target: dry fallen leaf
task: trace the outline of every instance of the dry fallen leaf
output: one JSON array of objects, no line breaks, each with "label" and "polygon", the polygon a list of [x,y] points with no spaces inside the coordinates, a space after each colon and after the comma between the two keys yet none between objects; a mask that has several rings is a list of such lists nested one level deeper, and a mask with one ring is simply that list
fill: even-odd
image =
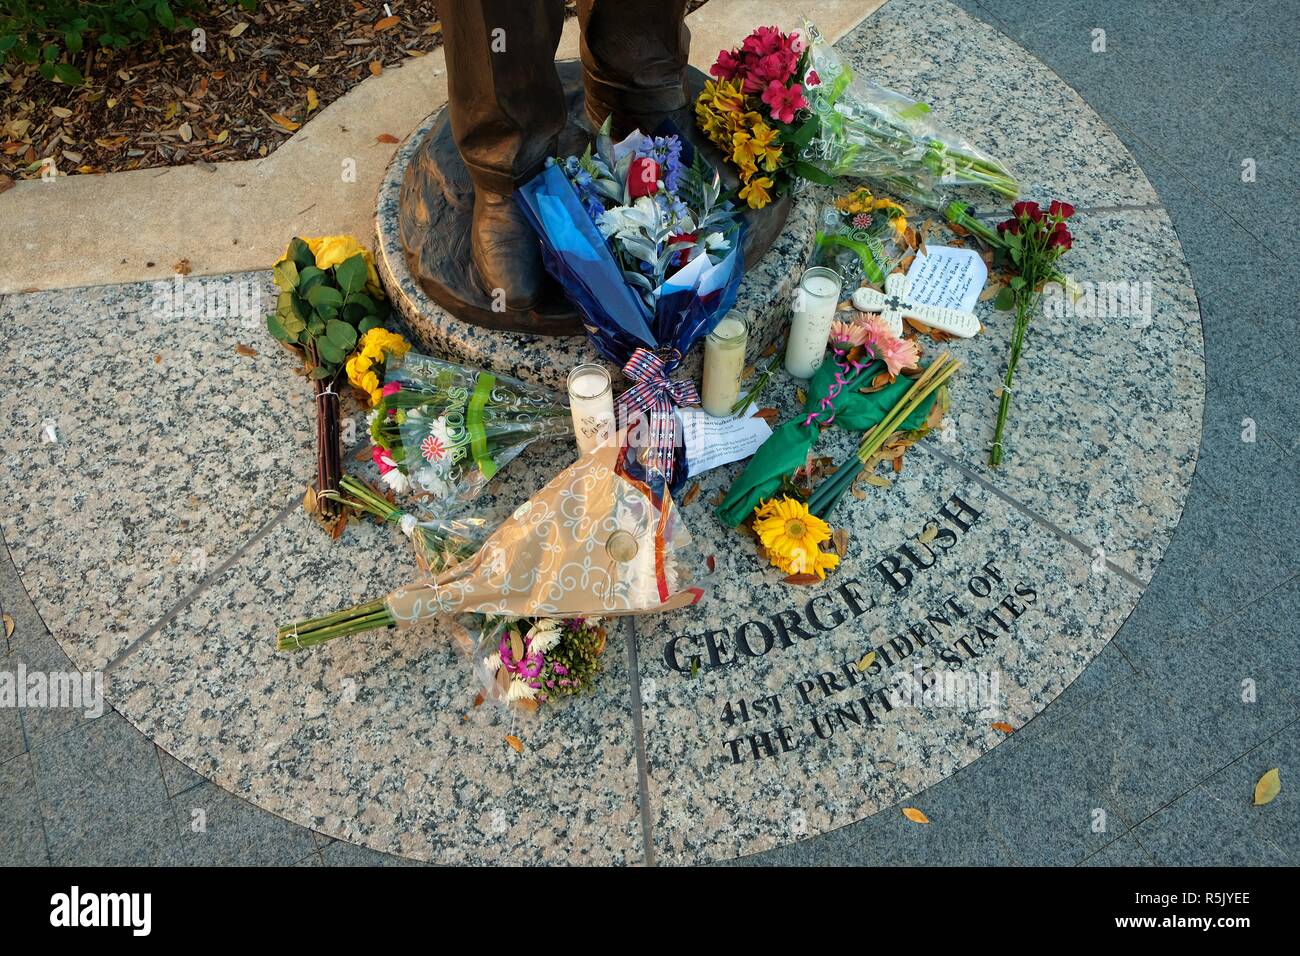
[{"label": "dry fallen leaf", "polygon": [[767,422],[769,426],[775,427],[779,419],[779,412],[776,408],[770,407],[765,407],[755,412],[753,417],[758,417]]},{"label": "dry fallen leaf", "polygon": [[252,357],[258,354],[256,350],[250,346],[240,343],[235,346],[234,351],[238,354],[243,356]]},{"label": "dry fallen leaf", "polygon": [[247,21],[237,24],[227,32],[227,35],[233,38],[238,37],[248,28],[249,24]]},{"label": "dry fallen leaf", "polygon": [[13,617],[8,614],[3,614],[3,623],[6,640],[13,635],[15,628],[15,622]]},{"label": "dry fallen leaf", "polygon": [[377,33],[388,29],[396,25],[400,22],[400,16],[392,15],[384,18],[375,23],[373,28]]},{"label": "dry fallen leaf", "polygon": [[435,22],[427,27],[425,33],[430,35],[441,33],[442,29],[442,24],[439,22]]},{"label": "dry fallen leaf", "polygon": [[383,66],[381,61],[371,61],[368,67],[371,74],[375,76],[380,76],[383,71]]},{"label": "dry fallen leaf", "polygon": [[523,753],[524,748],[522,741],[514,735],[507,735],[505,739],[506,743],[518,753]]},{"label": "dry fallen leaf", "polygon": [[1254,792],[1254,805],[1259,806],[1268,804],[1280,794],[1281,785],[1278,767],[1266,772],[1257,783]]},{"label": "dry fallen leaf", "polygon": [[938,528],[936,523],[930,522],[925,527],[923,531],[918,537],[918,542],[922,544],[929,544],[934,540],[938,532]]},{"label": "dry fallen leaf", "polygon": [[538,701],[529,699],[523,698],[515,701],[515,706],[519,709],[526,712],[536,712],[539,707]]},{"label": "dry fallen leaf", "polygon": [[681,500],[681,507],[689,506],[699,495],[701,491],[701,487],[699,482],[694,482],[686,491]]},{"label": "dry fallen leaf", "polygon": [[807,393],[801,388],[797,388],[795,394],[797,403],[801,406],[805,405],[807,401]]},{"label": "dry fallen leaf", "polygon": [[710,574],[714,573],[716,570],[716,559],[714,555],[711,554],[706,557],[706,565]]},{"label": "dry fallen leaf", "polygon": [[317,109],[319,105],[318,97],[314,89],[308,87],[306,94],[307,112],[309,113]]},{"label": "dry fallen leaf", "polygon": [[805,573],[803,574],[793,574],[788,576],[783,579],[784,583],[792,585],[805,586],[817,584],[821,580],[817,575]]},{"label": "dry fallen leaf", "polygon": [[303,507],[305,512],[313,515],[317,513],[319,509],[319,504],[317,495],[314,487],[308,486],[304,495],[303,502]]},{"label": "dry fallen leaf", "polygon": [[995,722],[991,724],[992,728],[1008,735],[1014,733],[1014,728],[1010,725],[1004,722]]},{"label": "dry fallen leaf", "polygon": [[868,474],[864,479],[867,483],[877,487],[887,488],[891,486],[891,482],[886,478],[882,476],[874,474]]},{"label": "dry fallen leaf", "polygon": [[931,822],[926,815],[918,809],[910,807],[906,807],[901,809],[903,814],[910,821],[921,824],[928,824]]},{"label": "dry fallen leaf", "polygon": [[281,114],[271,114],[270,119],[274,122],[290,132],[295,131],[300,128],[300,124],[293,121]]},{"label": "dry fallen leaf", "polygon": [[191,272],[191,264],[188,259],[182,258],[173,265],[173,270],[174,274],[183,275],[189,275]]},{"label": "dry fallen leaf", "polygon": [[377,136],[376,138],[376,142],[383,143],[394,144],[399,142],[398,137],[385,133]]},{"label": "dry fallen leaf", "polygon": [[846,556],[849,538],[849,534],[847,530],[842,528],[836,528],[832,535],[832,541],[837,555],[842,559]]},{"label": "dry fallen leaf", "polygon": [[865,672],[871,667],[875,660],[877,655],[875,651],[871,651],[858,661],[856,666],[859,672]]},{"label": "dry fallen leaf", "polygon": [[484,701],[484,694],[480,692],[476,694],[474,701],[473,706],[475,708],[480,707]]}]

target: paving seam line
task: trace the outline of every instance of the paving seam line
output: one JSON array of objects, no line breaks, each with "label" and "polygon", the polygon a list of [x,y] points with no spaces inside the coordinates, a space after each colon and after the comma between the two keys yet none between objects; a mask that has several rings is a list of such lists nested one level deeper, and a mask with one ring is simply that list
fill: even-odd
[{"label": "paving seam line", "polygon": [[629,633],[627,640],[629,675],[629,690],[632,706],[633,732],[635,737],[639,803],[644,850],[644,865],[657,866],[653,842],[653,825],[650,810],[650,800],[648,782],[648,761],[645,749],[642,697],[640,692],[639,657],[635,616],[628,616]]},{"label": "paving seam line", "polygon": [[254,546],[302,504],[294,500],[284,506],[215,569],[207,575],[154,623],[113,657],[102,669],[105,674],[110,673],[173,620],[222,577]]},{"label": "paving seam line", "polygon": [[[922,443],[917,444],[924,452],[954,467],[963,474],[1041,526],[1076,548],[1086,556],[1092,556],[1092,549],[1086,543],[1025,504],[961,462],[936,449],[928,447]],[[1105,562],[1107,568],[1137,587],[1141,593],[1148,586],[1126,569],[1107,558]]]}]

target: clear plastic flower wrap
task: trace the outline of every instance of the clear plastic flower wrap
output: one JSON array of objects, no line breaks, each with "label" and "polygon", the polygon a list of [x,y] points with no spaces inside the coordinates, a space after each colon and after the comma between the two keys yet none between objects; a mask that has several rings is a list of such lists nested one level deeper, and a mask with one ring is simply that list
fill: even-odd
[{"label": "clear plastic flower wrap", "polygon": [[372,453],[383,482],[399,494],[409,491],[439,512],[457,511],[480,494],[490,479],[531,444],[542,439],[573,438],[570,411],[559,393],[506,376],[463,366],[416,353],[410,353],[388,370],[383,396],[371,415]]},{"label": "clear plastic flower wrap", "polygon": [[853,290],[865,282],[874,286],[882,286],[887,275],[895,269],[908,251],[905,238],[909,223],[903,206],[888,199],[874,197],[867,188],[860,188],[831,202],[824,203],[820,208],[810,266],[828,266],[841,276],[843,289]]},{"label": "clear plastic flower wrap", "polygon": [[813,24],[805,20],[805,35],[809,44],[809,69],[805,76],[805,95],[820,122],[818,132],[807,148],[805,156],[831,176],[867,179],[892,194],[939,210],[953,198],[952,187],[982,186],[1010,199],[1019,196],[1019,185],[1006,166],[938,122],[928,106],[855,74]]},{"label": "clear plastic flower wrap", "polygon": [[696,603],[705,593],[697,583],[705,571],[671,495],[653,489],[628,473],[626,447],[604,446],[580,458],[520,505],[468,558],[392,591],[388,596],[335,613],[283,626],[276,633],[280,650],[301,650],[338,637],[390,626],[408,626],[430,617],[471,613],[507,618],[582,619],[669,611]]}]

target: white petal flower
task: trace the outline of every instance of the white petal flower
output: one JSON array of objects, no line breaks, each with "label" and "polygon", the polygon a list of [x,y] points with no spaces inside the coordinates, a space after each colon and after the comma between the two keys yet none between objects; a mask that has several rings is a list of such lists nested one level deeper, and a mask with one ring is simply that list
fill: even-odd
[{"label": "white petal flower", "polygon": [[495,674],[500,668],[502,664],[502,660],[499,651],[493,653],[484,659],[483,665],[490,674]]},{"label": "white petal flower", "polygon": [[529,646],[532,651],[544,654],[556,646],[562,638],[562,627],[560,622],[550,619],[542,619],[536,623],[528,633]]},{"label": "white petal flower", "polygon": [[381,481],[395,492],[399,494],[405,494],[410,488],[410,482],[406,475],[399,469],[395,468],[381,475]]},{"label": "white petal flower", "polygon": [[507,693],[507,700],[512,701],[523,699],[533,700],[536,695],[536,690],[523,681],[516,679],[510,683]]}]

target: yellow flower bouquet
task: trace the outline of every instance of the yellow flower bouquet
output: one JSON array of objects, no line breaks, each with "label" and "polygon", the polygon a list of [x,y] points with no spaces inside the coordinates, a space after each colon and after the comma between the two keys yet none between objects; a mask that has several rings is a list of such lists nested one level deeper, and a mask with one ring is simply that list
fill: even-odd
[{"label": "yellow flower bouquet", "polygon": [[315,488],[320,515],[330,519],[338,517],[338,505],[331,497],[337,490],[342,468],[339,429],[339,398],[336,387],[343,373],[375,403],[381,391],[383,364],[387,354],[405,354],[405,340],[383,328],[390,311],[370,252],[351,236],[326,236],[314,238],[295,237],[273,269],[275,283],[280,290],[275,311],[265,319],[270,334],[301,359],[305,373],[315,384],[317,415],[317,477]]},{"label": "yellow flower bouquet", "polygon": [[817,132],[818,122],[805,95],[808,85],[819,82],[815,72],[808,72],[807,46],[799,31],[787,34],[774,27],[761,27],[748,36],[740,47],[722,51],[709,71],[715,79],[707,81],[695,104],[696,122],[712,143],[721,150],[740,175],[739,200],[753,209],[761,209],[789,188],[793,178],[802,178],[825,185],[834,182],[825,172],[799,157]]}]

